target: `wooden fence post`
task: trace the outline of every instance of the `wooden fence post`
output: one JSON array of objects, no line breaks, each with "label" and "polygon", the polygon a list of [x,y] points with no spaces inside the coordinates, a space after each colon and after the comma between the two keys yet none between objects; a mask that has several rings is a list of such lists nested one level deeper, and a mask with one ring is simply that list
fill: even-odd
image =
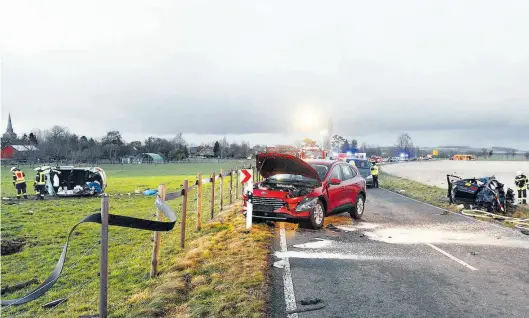
[{"label": "wooden fence post", "polygon": [[214,217],[215,199],[215,172],[213,172],[211,180],[212,180],[212,186],[211,191],[212,189],[211,202],[210,219],[213,219]]},{"label": "wooden fence post", "polygon": [[202,173],[199,173],[197,177],[198,178],[197,191],[197,230],[201,231],[202,221]]},{"label": "wooden fence post", "polygon": [[238,191],[239,183],[239,171],[237,166],[236,165],[235,171],[236,175],[235,186],[236,187],[235,196],[236,200],[238,200],[238,195],[239,195]]},{"label": "wooden fence post", "polygon": [[181,225],[180,242],[180,247],[183,249],[185,245],[185,240],[186,220],[187,207],[188,191],[188,179],[184,180],[183,196],[182,209],[182,221]]},{"label": "wooden fence post", "polygon": [[220,171],[220,180],[219,184],[220,190],[219,189],[220,201],[220,211],[224,210],[223,209],[223,196],[224,190],[223,192],[224,180],[224,169],[221,168]]},{"label": "wooden fence post", "polygon": [[[152,253],[151,262],[150,278],[154,278],[158,273],[159,256],[160,252],[161,244],[161,232],[154,232],[154,244]],[[165,183],[158,186],[158,194],[161,199],[165,201],[166,189]],[[157,208],[156,213],[156,221],[162,221],[162,214]]]},{"label": "wooden fence post", "polygon": [[104,194],[101,201],[101,232],[100,255],[100,275],[99,298],[99,317],[106,318],[107,316],[108,294],[108,238],[109,216],[109,198],[107,194]]},{"label": "wooden fence post", "polygon": [[230,206],[232,205],[233,201],[232,197],[233,183],[233,169],[231,169],[230,172],[230,189],[229,194],[230,198],[229,200]]}]

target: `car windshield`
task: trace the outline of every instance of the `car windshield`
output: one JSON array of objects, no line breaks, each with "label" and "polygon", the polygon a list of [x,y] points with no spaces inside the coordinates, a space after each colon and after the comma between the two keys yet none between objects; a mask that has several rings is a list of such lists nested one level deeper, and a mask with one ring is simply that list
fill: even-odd
[{"label": "car windshield", "polygon": [[348,160],[348,162],[353,161],[354,161],[355,165],[358,169],[368,169],[370,168],[369,163],[367,160],[351,159],[352,160]]}]

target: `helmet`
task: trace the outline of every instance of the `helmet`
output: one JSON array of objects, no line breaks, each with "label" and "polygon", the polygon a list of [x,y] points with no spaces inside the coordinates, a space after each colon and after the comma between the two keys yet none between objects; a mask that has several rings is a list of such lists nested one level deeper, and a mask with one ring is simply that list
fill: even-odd
[{"label": "helmet", "polygon": [[18,170],[18,168],[17,167],[13,167],[9,170],[12,172]]},{"label": "helmet", "polygon": [[516,173],[516,175],[521,175],[524,173],[520,170],[519,169]]}]

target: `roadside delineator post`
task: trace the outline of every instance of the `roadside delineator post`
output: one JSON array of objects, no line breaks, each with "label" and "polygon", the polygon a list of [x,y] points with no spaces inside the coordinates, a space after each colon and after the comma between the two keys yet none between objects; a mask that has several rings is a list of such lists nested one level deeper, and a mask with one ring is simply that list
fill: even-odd
[{"label": "roadside delineator post", "polygon": [[214,217],[215,198],[215,172],[213,172],[211,179],[212,184],[211,191],[212,191],[211,198],[211,204],[210,215],[210,219],[213,219]]},{"label": "roadside delineator post", "polygon": [[252,205],[253,195],[253,170],[249,169],[241,169],[241,182],[243,185],[243,193],[247,196],[246,205],[246,229],[250,229],[252,225],[253,203]]},{"label": "roadside delineator post", "polygon": [[101,201],[101,235],[100,258],[100,270],[99,274],[100,278],[99,295],[99,317],[103,318],[107,318],[108,290],[108,238],[109,216],[109,198],[107,194],[104,194]]},{"label": "roadside delineator post", "polygon": [[197,174],[197,227],[196,227],[199,232],[201,230],[202,222],[202,173]]},{"label": "roadside delineator post", "polygon": [[[152,255],[151,260],[151,265],[150,278],[154,278],[158,273],[159,256],[160,252],[161,244],[161,232],[154,232],[154,242]],[[158,186],[158,194],[163,201],[165,201],[166,189],[165,183]],[[157,208],[156,213],[156,221],[162,221],[162,214]]]},{"label": "roadside delineator post", "polygon": [[223,190],[224,184],[224,171],[221,167],[220,172],[219,192],[220,198],[220,211],[224,210],[223,209],[223,198],[224,188]]},{"label": "roadside delineator post", "polygon": [[180,247],[183,249],[185,245],[185,238],[186,232],[185,234],[186,226],[186,219],[187,209],[188,189],[188,180],[186,179],[184,181],[183,188],[183,192],[182,213],[182,221],[181,225],[180,242]]}]

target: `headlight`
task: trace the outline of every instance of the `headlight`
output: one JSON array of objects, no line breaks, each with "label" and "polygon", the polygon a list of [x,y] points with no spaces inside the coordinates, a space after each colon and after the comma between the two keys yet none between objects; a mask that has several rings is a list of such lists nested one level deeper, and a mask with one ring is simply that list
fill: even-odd
[{"label": "headlight", "polygon": [[366,180],[372,179],[372,175],[368,175],[366,178]]},{"label": "headlight", "polygon": [[297,206],[295,210],[296,212],[300,212],[312,209],[315,205],[318,199],[319,198],[305,198],[301,200],[301,201]]}]

